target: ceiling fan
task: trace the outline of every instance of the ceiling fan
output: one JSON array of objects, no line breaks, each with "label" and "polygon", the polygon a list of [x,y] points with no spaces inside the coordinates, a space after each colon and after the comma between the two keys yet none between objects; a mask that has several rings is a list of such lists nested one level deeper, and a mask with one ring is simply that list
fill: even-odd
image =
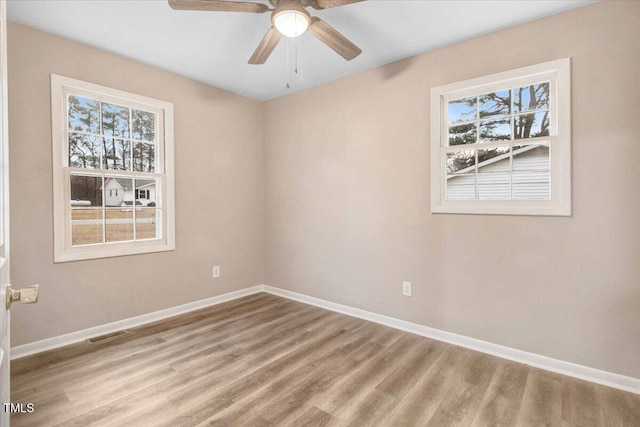
[{"label": "ceiling fan", "polygon": [[363,52],[361,49],[328,24],[316,17],[311,16],[305,8],[310,7],[321,10],[359,2],[364,0],[268,0],[273,9],[265,4],[239,1],[211,0],[168,0],[170,7],[176,10],[192,10],[237,12],[260,13],[271,12],[271,26],[253,54],[249,60],[249,64],[264,64],[283,36],[290,37],[296,37],[308,31],[349,62]]}]

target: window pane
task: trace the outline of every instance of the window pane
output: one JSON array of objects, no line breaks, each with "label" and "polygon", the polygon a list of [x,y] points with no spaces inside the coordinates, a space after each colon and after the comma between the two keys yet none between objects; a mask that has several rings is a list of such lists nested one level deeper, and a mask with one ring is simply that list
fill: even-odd
[{"label": "window pane", "polygon": [[112,104],[102,103],[102,115],[103,135],[108,136],[125,138],[129,138],[129,108]]},{"label": "window pane", "polygon": [[514,111],[515,113],[549,108],[549,82],[537,84],[513,89],[514,105]]},{"label": "window pane", "polygon": [[71,209],[71,224],[72,246],[90,244],[103,243],[103,209]]},{"label": "window pane", "polygon": [[476,161],[475,154],[475,150],[464,150],[466,151],[451,152],[446,154],[446,165],[448,174],[467,173],[475,173],[475,167]]},{"label": "window pane", "polygon": [[136,204],[147,207],[155,207],[159,206],[157,198],[158,182],[154,179],[139,179],[135,179],[136,193]]},{"label": "window pane", "polygon": [[479,174],[477,178],[478,180],[478,198],[481,200],[507,200],[511,198],[511,177],[509,173],[487,173],[483,174]]},{"label": "window pane", "polygon": [[476,123],[464,125],[455,126],[449,127],[449,145],[451,146],[467,144],[471,144],[475,143],[477,139],[476,132]]},{"label": "window pane", "polygon": [[105,209],[106,219],[105,229],[106,233],[106,242],[112,242],[133,240],[133,208],[129,207],[128,208],[112,209]]},{"label": "window pane", "polygon": [[138,142],[136,142],[134,148],[134,170],[142,172],[155,172],[155,144],[149,144]]},{"label": "window pane", "polygon": [[550,199],[550,195],[549,172],[525,171],[513,171],[513,198],[519,200],[546,200]]},{"label": "window pane", "polygon": [[131,150],[129,141],[120,139],[104,138],[103,165],[103,169],[122,170],[131,170]]},{"label": "window pane", "polygon": [[510,140],[511,138],[510,120],[508,119],[489,120],[480,122],[480,139],[485,141],[489,141]]},{"label": "window pane", "polygon": [[446,191],[446,200],[467,200],[476,198],[475,191],[475,186],[476,174],[472,175],[455,175],[447,176]]},{"label": "window pane", "polygon": [[549,136],[549,112],[540,112],[538,113],[533,113],[514,116],[514,125],[515,129],[514,134],[515,139],[520,139],[544,136]]},{"label": "window pane", "polygon": [[100,168],[100,163],[101,145],[102,139],[98,136],[69,133],[69,165],[72,167],[87,168]]},{"label": "window pane", "polygon": [[102,177],[86,176],[74,174],[70,176],[71,200],[71,206],[96,207],[102,207]]},{"label": "window pane", "polygon": [[132,112],[132,131],[134,139],[142,140],[151,142],[155,142],[156,115],[157,114],[134,109]]},{"label": "window pane", "polygon": [[511,104],[510,90],[505,90],[479,96],[479,118],[497,115],[505,115],[510,113],[510,102]]},{"label": "window pane", "polygon": [[161,237],[160,232],[161,217],[160,216],[161,213],[159,209],[148,208],[136,209],[136,239],[152,239]]},{"label": "window pane", "polygon": [[478,173],[487,173],[499,171],[511,171],[510,160],[510,148],[508,147],[499,147],[487,149],[478,149]]},{"label": "window pane", "polygon": [[69,95],[68,100],[68,127],[70,131],[74,131],[90,133],[100,133],[100,105],[99,101],[89,98],[73,95]]},{"label": "window pane", "polygon": [[530,145],[526,146],[513,146],[513,170],[548,170],[550,167],[550,154],[548,145]]},{"label": "window pane", "polygon": [[110,207],[132,206],[133,200],[133,180],[129,178],[113,177],[105,177],[105,206]]},{"label": "window pane", "polygon": [[468,121],[475,120],[476,118],[476,113],[477,97],[472,97],[451,101],[448,102],[448,117],[449,123]]}]

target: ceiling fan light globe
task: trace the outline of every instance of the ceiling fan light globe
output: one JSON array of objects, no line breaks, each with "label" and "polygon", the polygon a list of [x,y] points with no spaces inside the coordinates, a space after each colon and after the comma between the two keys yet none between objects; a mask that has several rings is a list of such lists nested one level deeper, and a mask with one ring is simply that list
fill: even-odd
[{"label": "ceiling fan light globe", "polygon": [[303,34],[308,29],[310,22],[309,17],[297,10],[285,10],[275,15],[273,19],[274,27],[283,35],[287,37],[297,37]]}]

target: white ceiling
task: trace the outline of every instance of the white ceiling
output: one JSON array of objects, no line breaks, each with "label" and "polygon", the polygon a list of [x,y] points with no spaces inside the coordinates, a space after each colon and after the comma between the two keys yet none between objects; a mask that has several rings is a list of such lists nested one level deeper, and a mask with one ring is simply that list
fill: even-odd
[{"label": "white ceiling", "polygon": [[[265,65],[248,65],[247,61],[270,25],[270,14],[179,11],[172,10],[164,0],[9,0],[7,8],[9,20],[144,62],[233,92],[261,100],[270,99],[317,85],[457,42],[592,3],[592,0],[427,1],[413,0],[370,0],[323,11],[309,10],[314,15],[323,19],[363,49],[363,53],[351,62],[347,62],[307,32],[297,39],[282,40]],[[298,54],[298,75],[293,74],[296,45]]]}]

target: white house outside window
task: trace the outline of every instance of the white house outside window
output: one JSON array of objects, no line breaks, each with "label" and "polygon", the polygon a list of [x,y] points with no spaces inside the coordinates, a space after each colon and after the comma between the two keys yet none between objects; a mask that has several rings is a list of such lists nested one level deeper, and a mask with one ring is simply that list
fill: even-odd
[{"label": "white house outside window", "polygon": [[439,213],[515,214],[532,215],[571,215],[570,154],[570,59],[563,59],[439,87],[432,89],[432,212]]},{"label": "white house outside window", "polygon": [[171,250],[175,248],[174,236],[173,143],[173,104],[52,74],[52,84],[55,256],[57,262]]}]

